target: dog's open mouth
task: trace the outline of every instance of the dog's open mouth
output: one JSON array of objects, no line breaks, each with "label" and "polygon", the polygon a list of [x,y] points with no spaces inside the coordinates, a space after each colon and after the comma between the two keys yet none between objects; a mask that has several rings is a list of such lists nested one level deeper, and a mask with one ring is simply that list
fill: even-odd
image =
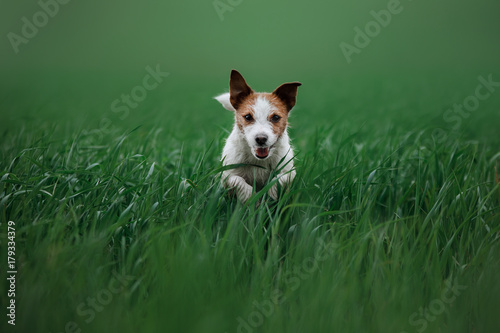
[{"label": "dog's open mouth", "polygon": [[261,159],[262,159],[266,158],[269,154],[269,147],[264,147],[266,148],[257,148],[256,151],[256,156]]}]

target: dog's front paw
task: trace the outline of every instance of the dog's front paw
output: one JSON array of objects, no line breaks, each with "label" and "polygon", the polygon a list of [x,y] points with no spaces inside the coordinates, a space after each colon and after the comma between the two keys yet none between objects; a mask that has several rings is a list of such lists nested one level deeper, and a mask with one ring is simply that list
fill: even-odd
[{"label": "dog's front paw", "polygon": [[250,198],[253,192],[253,188],[250,186],[246,184],[245,185],[247,186],[242,186],[238,188],[238,195],[237,193],[238,198],[242,203],[246,203]]},{"label": "dog's front paw", "polygon": [[268,194],[273,200],[277,200],[278,198],[278,189],[277,184],[275,184],[268,190]]},{"label": "dog's front paw", "polygon": [[278,181],[268,190],[268,193],[271,198],[275,200],[278,200],[278,183],[282,190],[283,191],[288,192],[290,183],[292,182],[295,176],[295,172],[293,169],[289,174],[283,175],[282,174],[277,177]]}]

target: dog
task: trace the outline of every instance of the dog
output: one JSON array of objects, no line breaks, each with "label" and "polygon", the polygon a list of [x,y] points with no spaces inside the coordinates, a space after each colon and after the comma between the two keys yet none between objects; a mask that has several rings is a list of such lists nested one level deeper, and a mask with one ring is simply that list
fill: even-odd
[{"label": "dog", "polygon": [[234,112],[235,121],[233,129],[226,141],[222,154],[223,166],[235,164],[246,164],[243,166],[223,171],[222,176],[222,183],[225,188],[235,190],[239,200],[244,203],[252,196],[254,184],[256,191],[260,191],[266,184],[272,171],[277,169],[279,171],[276,177],[278,181],[268,190],[268,195],[276,201],[278,197],[278,182],[284,189],[292,182],[296,174],[293,162],[293,152],[287,131],[289,114],[296,103],[297,89],[302,84],[298,82],[284,83],[271,93],[257,93],[250,88],[241,74],[237,70],[232,70],[230,75],[229,92],[214,97],[225,109]]}]

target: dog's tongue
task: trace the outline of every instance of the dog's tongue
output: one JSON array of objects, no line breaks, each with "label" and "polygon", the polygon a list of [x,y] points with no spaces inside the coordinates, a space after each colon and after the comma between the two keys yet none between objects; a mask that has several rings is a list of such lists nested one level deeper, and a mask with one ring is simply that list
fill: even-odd
[{"label": "dog's tongue", "polygon": [[257,148],[256,151],[256,155],[261,158],[264,158],[268,156],[269,152],[269,147],[265,147],[267,148]]}]

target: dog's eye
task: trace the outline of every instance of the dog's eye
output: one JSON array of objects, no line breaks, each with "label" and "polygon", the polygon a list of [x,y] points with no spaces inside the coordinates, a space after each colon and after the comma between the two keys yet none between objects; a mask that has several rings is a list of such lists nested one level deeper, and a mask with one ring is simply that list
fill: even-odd
[{"label": "dog's eye", "polygon": [[274,122],[278,122],[281,118],[280,116],[276,115],[275,115],[270,119]]},{"label": "dog's eye", "polygon": [[252,115],[250,114],[248,114],[244,116],[245,120],[248,121],[252,121],[253,119]]}]

